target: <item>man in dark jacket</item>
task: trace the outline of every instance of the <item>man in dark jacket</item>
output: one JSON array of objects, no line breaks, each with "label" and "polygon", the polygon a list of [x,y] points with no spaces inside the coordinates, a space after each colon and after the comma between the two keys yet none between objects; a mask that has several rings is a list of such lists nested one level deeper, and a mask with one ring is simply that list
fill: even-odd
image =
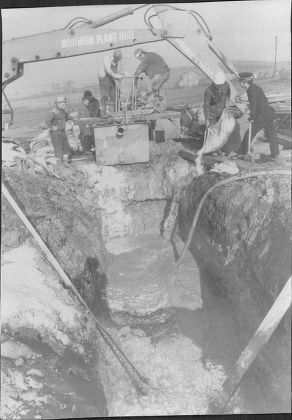
[{"label": "man in dark jacket", "polygon": [[204,101],[204,115],[206,123],[206,127],[213,125],[219,120],[227,103],[230,98],[230,87],[228,82],[226,81],[224,73],[220,72],[215,74],[214,81],[207,89],[205,92]]},{"label": "man in dark jacket", "polygon": [[[277,159],[279,152],[275,123],[275,113],[273,109],[269,104],[263,91],[260,87],[253,83],[253,74],[248,72],[239,73],[241,87],[242,86],[246,90],[250,107],[250,122],[252,123],[251,140],[253,139],[260,130],[264,129],[265,133],[270,145],[271,159]],[[239,152],[239,154],[247,154],[248,148],[249,129],[245,133]]]},{"label": "man in dark jacket", "polygon": [[88,99],[88,103],[89,117],[100,117],[100,105],[99,100],[94,97],[93,96],[91,91],[87,90],[84,93],[83,97],[84,99]]},{"label": "man in dark jacket", "polygon": [[140,60],[141,62],[133,75],[137,77],[141,74],[144,73],[150,78],[151,82],[151,89],[155,97],[161,95],[165,100],[165,84],[169,78],[170,72],[169,68],[161,56],[153,52],[146,52],[141,49],[137,49],[134,54],[136,58]]},{"label": "man in dark jacket", "polygon": [[71,153],[69,144],[68,139],[66,133],[66,123],[70,118],[70,114],[66,111],[67,102],[65,96],[61,96],[56,99],[55,103],[55,107],[47,116],[45,122],[50,131],[50,135],[58,167],[59,166],[69,166],[71,159]]},{"label": "man in dark jacket", "polygon": [[[82,99],[82,104],[79,109],[79,113],[78,111],[80,121],[79,122],[80,133],[79,137],[81,142],[84,154],[91,154],[91,148],[93,147],[94,143],[94,139],[92,129],[84,120],[81,119],[86,118],[90,118],[90,108],[89,110],[90,102],[88,96],[84,96]],[[84,94],[89,91],[85,91]]]}]

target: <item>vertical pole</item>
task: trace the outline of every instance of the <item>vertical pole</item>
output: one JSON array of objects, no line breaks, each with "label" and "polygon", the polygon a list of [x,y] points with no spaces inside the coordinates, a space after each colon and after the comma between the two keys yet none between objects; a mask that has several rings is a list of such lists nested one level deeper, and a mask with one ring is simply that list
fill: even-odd
[{"label": "vertical pole", "polygon": [[274,73],[276,76],[277,66],[277,42],[278,44],[277,35],[275,38],[275,56],[274,69]]}]

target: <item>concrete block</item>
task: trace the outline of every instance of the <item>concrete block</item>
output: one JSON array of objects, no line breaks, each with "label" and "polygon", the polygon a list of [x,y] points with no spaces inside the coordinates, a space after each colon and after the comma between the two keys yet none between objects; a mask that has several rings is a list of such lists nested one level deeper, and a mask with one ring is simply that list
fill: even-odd
[{"label": "concrete block", "polygon": [[134,124],[129,124],[109,125],[97,127],[94,128],[96,163],[103,165],[112,165],[149,162],[149,127],[147,123],[136,123]]}]

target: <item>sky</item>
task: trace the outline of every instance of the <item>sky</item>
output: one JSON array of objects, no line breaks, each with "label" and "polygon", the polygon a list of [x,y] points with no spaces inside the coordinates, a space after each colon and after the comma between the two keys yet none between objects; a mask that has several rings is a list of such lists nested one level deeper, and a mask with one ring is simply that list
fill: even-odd
[{"label": "sky", "polygon": [[[254,1],[239,1],[192,3],[180,3],[176,5],[181,8],[193,9],[202,15],[210,28],[214,43],[230,60],[241,60],[274,61],[274,55],[275,37],[278,36],[278,61],[290,61],[290,19],[291,9],[290,0],[256,0]],[[120,5],[77,6],[63,7],[8,9],[2,9],[2,23],[3,39],[15,38],[58,29],[63,27],[74,17],[81,16],[94,20],[130,6],[126,4]],[[97,72],[100,65],[101,54],[92,54],[87,56],[26,65],[24,76],[6,88],[6,93],[12,92],[30,90],[36,87],[43,88],[55,82],[62,82],[69,79],[77,82],[85,77],[91,82],[97,79]],[[145,9],[141,9],[130,16],[125,17],[111,24],[106,28],[127,29],[145,28],[143,17]],[[172,62],[171,66],[189,65],[190,63],[183,58],[168,45],[161,47],[161,43],[151,44],[151,50],[158,52],[163,51],[165,60]],[[80,64],[83,68],[80,73]]]}]

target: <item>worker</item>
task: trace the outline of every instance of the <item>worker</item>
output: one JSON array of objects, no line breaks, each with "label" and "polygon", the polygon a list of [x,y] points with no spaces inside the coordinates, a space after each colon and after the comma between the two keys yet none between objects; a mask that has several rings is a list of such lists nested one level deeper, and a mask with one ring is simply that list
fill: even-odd
[{"label": "worker", "polygon": [[151,82],[151,94],[156,98],[160,98],[165,101],[166,95],[165,89],[166,87],[166,83],[169,78],[170,72],[169,68],[161,56],[153,52],[147,52],[140,48],[135,50],[134,55],[137,59],[141,61],[134,74],[137,80],[139,75],[144,73],[150,78]]},{"label": "worker", "polygon": [[[93,146],[94,142],[93,133],[92,134],[92,129],[86,121],[79,120],[80,135],[79,136],[84,154],[92,154],[91,150]],[[90,118],[90,99],[87,93],[89,91],[85,91],[82,100],[82,104],[80,108],[78,113],[79,119],[88,118]]]},{"label": "worker", "polygon": [[204,97],[204,115],[207,128],[215,124],[219,120],[230,97],[230,88],[229,84],[226,80],[225,76],[223,72],[217,72],[214,77],[213,83],[206,89]]},{"label": "worker", "polygon": [[101,95],[101,116],[104,117],[115,110],[116,96],[116,90],[117,82],[123,79],[124,75],[119,72],[119,63],[122,58],[122,52],[119,50],[115,50],[111,54],[106,56],[103,61],[103,66],[99,73],[99,83]]},{"label": "worker", "polygon": [[50,135],[54,151],[58,166],[69,166],[71,159],[70,147],[66,133],[66,121],[70,119],[70,115],[66,110],[67,102],[65,96],[59,96],[55,102],[55,107],[50,113],[45,120],[46,124],[50,131]]},{"label": "worker", "polygon": [[100,117],[100,105],[99,100],[95,98],[90,90],[86,90],[83,95],[83,99],[88,99],[88,105],[87,107],[89,111],[89,117],[92,118],[96,117]]},{"label": "worker", "polygon": [[[270,106],[262,89],[257,85],[253,83],[254,75],[250,72],[239,73],[239,78],[241,87],[246,90],[250,108],[250,115],[249,120],[251,124],[251,141],[260,130],[264,129],[267,138],[269,142],[271,155],[270,158],[276,161],[279,155],[279,149],[275,125],[275,114],[274,109]],[[246,155],[248,151],[249,128],[246,131],[238,153],[240,155]]]}]

